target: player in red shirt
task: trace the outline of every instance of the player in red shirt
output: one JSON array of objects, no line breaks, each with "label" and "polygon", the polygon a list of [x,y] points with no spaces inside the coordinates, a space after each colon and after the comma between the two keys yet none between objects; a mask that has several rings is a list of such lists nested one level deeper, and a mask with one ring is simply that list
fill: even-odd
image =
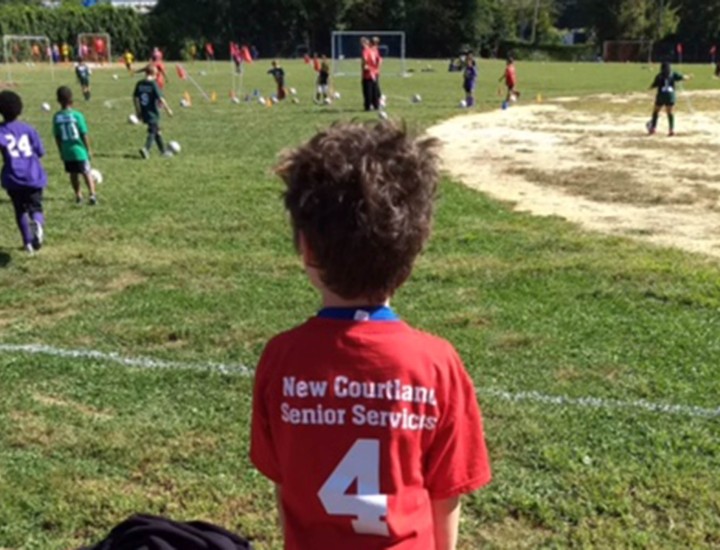
[{"label": "player in red shirt", "polygon": [[379,83],[380,73],[382,62],[382,58],[380,50],[380,38],[376,36],[371,39],[372,59],[372,71],[373,77],[372,100],[372,105],[375,110],[379,110],[381,106],[381,99],[382,95]]},{"label": "player in red shirt", "polygon": [[364,105],[364,110],[369,111],[374,107],[373,102],[373,96],[375,88],[375,75],[376,59],[370,41],[365,37],[360,38],[361,48],[361,64],[362,86]]},{"label": "player in red shirt", "polygon": [[456,546],[460,511],[459,496],[488,484],[491,476],[480,411],[473,384],[453,346],[446,341],[413,328],[401,321],[389,306],[389,299],[409,276],[415,259],[429,235],[438,173],[435,139],[414,140],[394,124],[341,123],[321,132],[304,145],[285,154],[276,170],[286,184],[285,204],[290,213],[295,241],[309,279],[321,295],[323,308],[305,323],[273,338],[264,349],[255,377],[250,457],[255,466],[276,485],[286,550],[452,550]]},{"label": "player in red shirt", "polygon": [[507,89],[506,98],[504,103],[504,107],[508,106],[510,102],[515,101],[520,95],[520,91],[516,89],[517,82],[516,71],[513,57],[508,55],[506,62],[506,69],[499,79],[500,82],[504,80]]}]

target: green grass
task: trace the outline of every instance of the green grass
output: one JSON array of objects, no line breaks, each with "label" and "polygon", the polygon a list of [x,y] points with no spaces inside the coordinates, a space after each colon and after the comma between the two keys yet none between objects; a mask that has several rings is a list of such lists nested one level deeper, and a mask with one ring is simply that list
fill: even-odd
[{"label": "green grass", "polygon": [[[462,549],[562,547],[633,548],[720,547],[720,451],[718,419],[656,413],[634,408],[597,408],[503,400],[496,392],[525,392],[717,408],[720,389],[720,268],[715,260],[583,232],[562,220],[521,214],[447,179],[442,184],[434,234],[412,277],[393,302],[403,317],[416,326],[439,334],[455,343],[479,389],[494,472],[493,484],[465,500]],[[172,78],[167,94],[177,117],[163,120],[166,138],[179,140],[184,150],[176,159],[138,159],[144,129],[126,124],[133,81],[120,69],[95,71],[92,102],[77,104],[87,115],[97,164],[105,176],[98,208],[74,207],[70,187],[50,138],[50,116],[39,109],[60,83],[74,83],[69,68],[57,73],[53,83],[47,73],[25,68],[17,74],[26,106],[25,119],[39,128],[48,148],[47,245],[35,259],[23,256],[8,200],[0,199],[0,342],[95,350],[195,364],[214,362],[254,365],[267,338],[311,315],[318,304],[293,251],[280,198],[281,186],[270,171],[277,153],[337,119],[372,119],[361,110],[357,78],[335,80],[343,99],[328,108],[310,102],[313,74],[304,64],[286,62],[288,85],[297,88],[302,102],[266,108],[255,103],[234,105],[227,100],[231,79],[228,65],[188,66],[192,76],[221,98],[207,106],[192,87]],[[3,352],[0,356],[0,548],[57,549],[73,547],[100,538],[113,525],[135,511],[162,513],[178,519],[204,518],[253,537],[259,548],[280,548],[271,488],[247,461],[251,379],[211,371],[126,368],[110,361]],[[646,90],[654,73],[637,65],[517,64],[524,98]],[[434,74],[418,71],[428,62],[410,62],[417,70],[411,78],[382,77],[391,113],[419,129],[459,112],[460,76],[436,61]],[[503,65],[484,61],[480,65],[479,109],[498,109],[497,80]],[[264,61],[248,68],[246,89],[272,92]],[[696,78],[687,89],[713,88],[709,68],[695,68]],[[192,110],[176,107],[186,88],[195,100]],[[422,104],[409,102],[414,93],[422,94]]]}]

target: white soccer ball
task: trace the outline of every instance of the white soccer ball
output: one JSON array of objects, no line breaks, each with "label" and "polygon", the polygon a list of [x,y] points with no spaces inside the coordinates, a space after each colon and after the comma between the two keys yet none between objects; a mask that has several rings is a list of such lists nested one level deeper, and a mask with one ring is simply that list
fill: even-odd
[{"label": "white soccer ball", "polygon": [[415,103],[420,103],[422,100],[421,96],[419,94],[415,94],[412,98],[412,102]]},{"label": "white soccer ball", "polygon": [[93,168],[90,173],[91,173],[92,178],[96,184],[102,184],[104,180],[102,173],[97,169]]},{"label": "white soccer ball", "polygon": [[278,97],[274,95],[271,98],[272,103],[277,104],[279,101]]},{"label": "white soccer ball", "polygon": [[236,97],[238,96],[233,96],[231,100],[233,104],[239,104],[240,102],[240,98]]},{"label": "white soccer ball", "polygon": [[329,97],[325,97],[327,98],[324,98],[323,103],[326,105],[330,105],[332,102],[330,98]]},{"label": "white soccer ball", "polygon": [[258,96],[257,100],[259,104],[264,105],[266,105],[266,101],[264,97],[260,96]]},{"label": "white soccer ball", "polygon": [[516,102],[517,100],[517,98],[516,94],[512,93],[509,97],[510,102]]},{"label": "white soccer ball", "polygon": [[290,95],[294,95],[293,96],[297,94],[297,90],[293,87],[292,86],[289,90]]},{"label": "white soccer ball", "polygon": [[190,107],[190,103],[187,99],[183,98],[180,101],[180,107]]},{"label": "white soccer ball", "polygon": [[337,100],[341,99],[341,96],[340,92],[336,91],[333,94],[333,98]]},{"label": "white soccer ball", "polygon": [[168,144],[170,150],[175,154],[179,154],[181,151],[181,145],[176,141],[170,141]]},{"label": "white soccer ball", "polygon": [[203,70],[199,72],[200,76],[206,76],[207,72]]},{"label": "white soccer ball", "polygon": [[118,80],[119,76],[117,74],[113,74],[112,78],[115,80]]},{"label": "white soccer ball", "polygon": [[128,122],[131,124],[136,125],[140,123],[140,121],[138,117],[134,114],[130,114],[128,117]]},{"label": "white soccer ball", "polygon": [[461,108],[465,108],[467,107],[467,103],[464,99],[459,102],[459,107]]},{"label": "white soccer ball", "polygon": [[51,107],[49,103],[45,102],[41,105],[42,110],[48,112],[51,110]]},{"label": "white soccer ball", "polygon": [[383,93],[380,98],[379,103],[381,107],[385,107],[387,103],[387,99],[385,95]]}]

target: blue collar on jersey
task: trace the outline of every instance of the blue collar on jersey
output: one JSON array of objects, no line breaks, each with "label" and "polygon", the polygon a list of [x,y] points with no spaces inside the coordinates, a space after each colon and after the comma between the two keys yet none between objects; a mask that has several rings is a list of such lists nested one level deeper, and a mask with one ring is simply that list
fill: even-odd
[{"label": "blue collar on jersey", "polygon": [[322,318],[339,320],[362,321],[399,321],[399,316],[388,306],[371,306],[358,308],[350,307],[329,307],[321,309],[316,316]]}]

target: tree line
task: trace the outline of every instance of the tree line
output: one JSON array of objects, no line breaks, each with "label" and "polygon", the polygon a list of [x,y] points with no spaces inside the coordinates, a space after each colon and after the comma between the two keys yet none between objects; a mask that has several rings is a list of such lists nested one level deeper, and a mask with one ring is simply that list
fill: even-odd
[{"label": "tree line", "polygon": [[404,30],[407,37],[407,55],[413,57],[447,57],[469,49],[486,56],[497,54],[504,44],[539,46],[561,49],[566,33],[560,29],[583,29],[592,47],[599,46],[603,40],[644,40],[712,44],[720,39],[720,3],[716,0],[203,0],[161,0],[150,15],[140,15],[131,10],[103,5],[83,9],[81,0],[65,0],[60,8],[44,8],[39,0],[0,0],[0,34],[45,34],[54,42],[73,41],[79,32],[109,32],[115,51],[129,48],[140,56],[146,55],[154,45],[161,45],[172,56],[180,56],[192,41],[200,47],[205,42],[215,43],[218,56],[227,56],[225,45],[231,41],[254,44],[264,56],[292,55],[301,44],[313,51],[329,53],[331,31],[336,30]]}]

